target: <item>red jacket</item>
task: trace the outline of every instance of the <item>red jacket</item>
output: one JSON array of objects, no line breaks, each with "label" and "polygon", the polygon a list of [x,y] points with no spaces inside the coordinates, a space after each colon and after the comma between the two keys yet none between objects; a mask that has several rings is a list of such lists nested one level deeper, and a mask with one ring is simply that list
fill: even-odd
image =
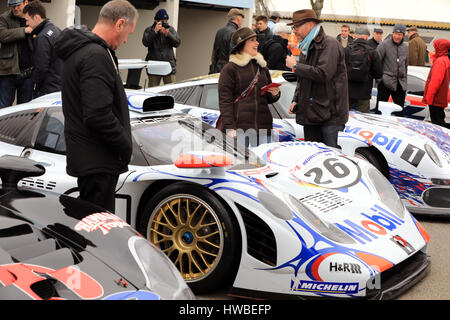
[{"label": "red jacket", "polygon": [[448,99],[450,76],[450,61],[448,57],[448,51],[450,48],[450,41],[445,39],[439,39],[434,41],[433,45],[434,45],[436,56],[432,66],[425,85],[424,94],[422,102],[434,106],[447,107],[449,99]]}]

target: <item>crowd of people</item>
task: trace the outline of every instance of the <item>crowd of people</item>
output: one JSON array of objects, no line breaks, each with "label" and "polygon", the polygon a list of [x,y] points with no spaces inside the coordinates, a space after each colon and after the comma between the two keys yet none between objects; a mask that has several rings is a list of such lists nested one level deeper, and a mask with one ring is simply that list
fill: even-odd
[{"label": "crowd of people", "polygon": [[[219,101],[221,129],[244,144],[254,146],[271,140],[272,118],[268,105],[280,99],[281,91],[272,81],[269,69],[293,71],[297,79],[297,85],[290,109],[296,116],[297,123],[303,125],[305,140],[321,142],[333,147],[339,147],[337,143],[338,132],[343,130],[351,108],[364,112],[370,112],[369,102],[374,81],[378,89],[377,103],[392,98],[397,105],[404,106],[407,86],[408,65],[425,65],[429,53],[415,26],[408,28],[400,23],[395,25],[391,34],[383,40],[383,29],[375,28],[370,39],[370,30],[365,26],[358,26],[353,33],[347,25],[341,26],[341,33],[336,37],[327,35],[316,13],[309,9],[294,11],[291,23],[281,23],[279,13],[256,17],[254,28],[243,27],[244,11],[234,8],[229,11],[227,24],[216,32],[211,56],[210,73],[219,73]],[[39,0],[8,0],[9,9],[0,16],[0,108],[26,102],[42,95],[57,91],[62,91],[68,173],[77,178],[81,198],[97,204],[114,212],[114,187],[120,173],[126,171],[132,152],[132,148],[127,99],[119,71],[118,62],[115,52],[135,29],[139,13],[127,0],[111,0],[102,7],[95,27],[91,30],[84,26],[66,28],[62,32],[47,17],[45,8]],[[155,15],[153,24],[145,29],[141,42],[148,50],[146,60],[169,61],[173,71],[167,76],[148,75],[149,86],[175,82],[176,64],[174,49],[180,46],[181,40],[175,28],[168,23],[169,17],[165,9],[159,9]],[[447,105],[448,88],[450,79],[449,39],[434,40],[435,56],[425,87],[423,102],[429,105],[431,121],[446,127],[444,109]],[[409,47],[405,41],[406,33],[409,38]]]}]

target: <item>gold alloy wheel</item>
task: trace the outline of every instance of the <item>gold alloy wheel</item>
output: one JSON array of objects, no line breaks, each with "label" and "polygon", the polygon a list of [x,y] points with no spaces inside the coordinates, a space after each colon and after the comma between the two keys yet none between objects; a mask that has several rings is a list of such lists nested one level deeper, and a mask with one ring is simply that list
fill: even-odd
[{"label": "gold alloy wheel", "polygon": [[214,270],[221,258],[223,247],[223,231],[218,217],[207,203],[193,195],[181,194],[164,199],[154,210],[151,215],[147,232],[147,237],[151,242],[157,246],[169,257],[179,270],[185,281],[190,282],[198,281],[208,276]]}]

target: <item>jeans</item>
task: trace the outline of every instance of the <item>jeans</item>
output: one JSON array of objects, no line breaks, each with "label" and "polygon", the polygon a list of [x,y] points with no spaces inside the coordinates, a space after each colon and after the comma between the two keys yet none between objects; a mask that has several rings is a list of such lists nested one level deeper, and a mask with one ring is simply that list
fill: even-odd
[{"label": "jeans", "polygon": [[[245,132],[237,132],[237,140],[238,144],[243,145],[247,148],[251,146],[256,147],[262,144],[267,143],[272,143],[272,136],[261,131],[258,135],[255,130],[250,129]],[[260,130],[263,131],[267,131],[265,130]]]},{"label": "jeans", "polygon": [[164,84],[168,84],[176,82],[176,76],[172,74],[164,76],[160,75],[148,75],[148,87],[152,87],[159,86],[162,80]]},{"label": "jeans", "polygon": [[340,147],[337,142],[338,136],[338,131],[344,131],[345,125],[331,125],[327,126],[319,125],[304,125],[304,141],[310,141],[321,142],[328,146],[340,149]]},{"label": "jeans", "polygon": [[25,103],[32,100],[33,88],[33,83],[31,78],[20,78],[15,75],[9,75],[5,76],[0,76],[0,108],[12,106],[16,97],[16,90],[17,92],[17,104]]}]

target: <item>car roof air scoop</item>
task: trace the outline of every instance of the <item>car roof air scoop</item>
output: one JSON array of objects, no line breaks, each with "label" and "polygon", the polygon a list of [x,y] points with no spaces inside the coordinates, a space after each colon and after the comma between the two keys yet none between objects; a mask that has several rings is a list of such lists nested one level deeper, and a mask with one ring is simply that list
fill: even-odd
[{"label": "car roof air scoop", "polygon": [[17,156],[7,155],[0,157],[0,177],[2,185],[2,188],[6,190],[17,189],[17,185],[20,180],[27,177],[41,176],[45,173],[45,169],[42,165],[35,161]]}]

